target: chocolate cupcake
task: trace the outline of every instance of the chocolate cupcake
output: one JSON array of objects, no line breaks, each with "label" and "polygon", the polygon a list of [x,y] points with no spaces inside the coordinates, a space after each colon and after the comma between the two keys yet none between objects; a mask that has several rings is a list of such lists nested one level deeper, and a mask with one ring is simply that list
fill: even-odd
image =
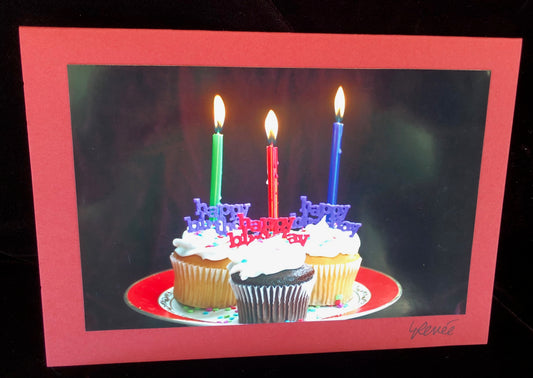
[{"label": "chocolate cupcake", "polygon": [[300,321],[305,319],[312,289],[315,283],[315,272],[312,267],[304,263],[305,254],[299,244],[291,244],[280,235],[264,240],[256,240],[249,245],[239,249],[239,253],[233,257],[234,261],[228,266],[230,273],[230,284],[236,297],[240,323],[267,323]]}]

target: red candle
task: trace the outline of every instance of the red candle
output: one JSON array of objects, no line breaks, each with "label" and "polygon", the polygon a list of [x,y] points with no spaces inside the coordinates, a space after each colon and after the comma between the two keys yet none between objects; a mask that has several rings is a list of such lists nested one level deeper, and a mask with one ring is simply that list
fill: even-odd
[{"label": "red candle", "polygon": [[270,109],[265,120],[265,128],[269,144],[266,148],[267,162],[267,174],[268,196],[268,200],[269,218],[278,218],[278,164],[279,166],[278,157],[278,148],[274,146],[276,140],[278,128],[278,123],[277,118],[274,112]]}]

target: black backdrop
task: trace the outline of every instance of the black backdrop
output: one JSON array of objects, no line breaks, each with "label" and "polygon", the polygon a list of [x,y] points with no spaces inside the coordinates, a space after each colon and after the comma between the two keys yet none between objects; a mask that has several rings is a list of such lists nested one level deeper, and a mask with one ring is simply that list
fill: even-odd
[{"label": "black backdrop", "polygon": [[[392,373],[405,372],[415,376],[439,375],[444,376],[502,376],[516,373],[519,377],[528,365],[526,357],[532,345],[531,312],[526,308],[530,301],[531,282],[528,278],[532,243],[529,230],[532,193],[531,182],[532,117],[528,101],[531,88],[531,51],[530,47],[532,6],[528,2],[514,1],[504,3],[467,1],[453,8],[446,4],[424,4],[414,1],[339,2],[257,1],[248,2],[228,1],[201,1],[193,3],[158,1],[149,4],[143,1],[74,1],[66,5],[51,1],[23,1],[4,1],[0,5],[0,24],[4,53],[1,62],[1,105],[4,118],[1,130],[2,183],[0,187],[2,199],[1,248],[0,263],[2,286],[2,331],[4,350],[0,372],[2,376],[134,376],[178,374],[212,375],[219,374],[273,376],[297,366],[304,372],[326,372],[351,367],[362,375],[377,376]],[[18,25],[53,26],[107,27],[305,32],[429,35],[457,35],[525,38],[518,88],[499,249],[489,342],[487,346],[467,346],[409,350],[356,352],[313,355],[246,358],[200,361],[186,361],[63,368],[45,368],[40,306],[38,272],[32,206],[30,169],[26,137],[23,92],[17,34]],[[324,125],[327,129],[331,121],[328,117],[331,100],[327,98]],[[201,116],[209,115],[209,110],[199,111]],[[352,210],[350,216],[357,218],[358,214]],[[334,95],[335,88],[326,95]],[[204,125],[210,125],[210,116]]]}]

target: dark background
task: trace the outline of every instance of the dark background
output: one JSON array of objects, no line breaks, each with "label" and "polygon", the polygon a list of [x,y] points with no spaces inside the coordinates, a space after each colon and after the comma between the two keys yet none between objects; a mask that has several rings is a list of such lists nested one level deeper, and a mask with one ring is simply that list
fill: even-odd
[{"label": "dark background", "polygon": [[[530,216],[533,194],[531,184],[532,115],[529,100],[531,88],[531,36],[532,4],[527,1],[480,1],[425,3],[414,1],[342,1],[320,2],[286,1],[198,1],[194,3],[159,1],[74,1],[67,4],[53,1],[8,1],[0,3],[0,34],[2,38],[3,56],[0,62],[0,103],[3,120],[1,130],[1,225],[0,232],[2,243],[0,259],[2,289],[2,361],[0,375],[9,377],[42,376],[160,376],[190,374],[205,376],[216,374],[271,376],[282,375],[296,367],[300,373],[330,373],[339,370],[357,373],[362,376],[381,376],[387,374],[418,376],[524,376],[530,367],[528,359],[533,341],[529,275],[531,260]],[[30,172],[17,29],[19,25],[42,26],[112,27],[332,33],[483,36],[492,37],[522,37],[524,41],[502,219],[489,339],[488,345],[429,348],[425,349],[357,352],[312,355],[242,358],[220,360],[164,362],[61,368],[46,368],[45,363]]]},{"label": "dark background", "polygon": [[334,109],[333,100],[338,84],[343,84],[346,100],[339,180],[339,203],[352,205],[346,219],[364,223],[358,233],[362,241],[363,266],[385,272],[399,280],[404,291],[401,300],[393,306],[372,316],[387,317],[464,313],[490,74],[485,71],[285,69],[279,68],[68,66],[86,320],[87,330],[176,326],[142,316],[126,307],[122,299],[127,288],[140,278],[171,268],[168,259],[172,238],[179,237],[186,227],[184,216],[195,218],[193,198],[209,199],[213,94],[220,93],[225,101],[223,202],[252,204],[248,214],[253,220],[268,215],[267,206],[264,117],[270,107],[277,111],[278,123],[280,217],[299,212],[302,194],[315,203],[326,202]]}]

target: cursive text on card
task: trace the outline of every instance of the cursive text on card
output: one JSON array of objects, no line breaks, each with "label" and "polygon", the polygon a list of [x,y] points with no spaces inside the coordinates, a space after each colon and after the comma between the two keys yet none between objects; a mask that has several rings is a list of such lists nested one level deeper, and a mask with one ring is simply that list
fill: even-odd
[{"label": "cursive text on card", "polygon": [[452,324],[459,319],[454,319],[449,321],[445,324],[437,325],[433,325],[425,321],[416,326],[414,321],[410,324],[409,328],[410,336],[411,340],[418,336],[440,335],[449,336],[453,335],[455,328],[455,324]]}]

